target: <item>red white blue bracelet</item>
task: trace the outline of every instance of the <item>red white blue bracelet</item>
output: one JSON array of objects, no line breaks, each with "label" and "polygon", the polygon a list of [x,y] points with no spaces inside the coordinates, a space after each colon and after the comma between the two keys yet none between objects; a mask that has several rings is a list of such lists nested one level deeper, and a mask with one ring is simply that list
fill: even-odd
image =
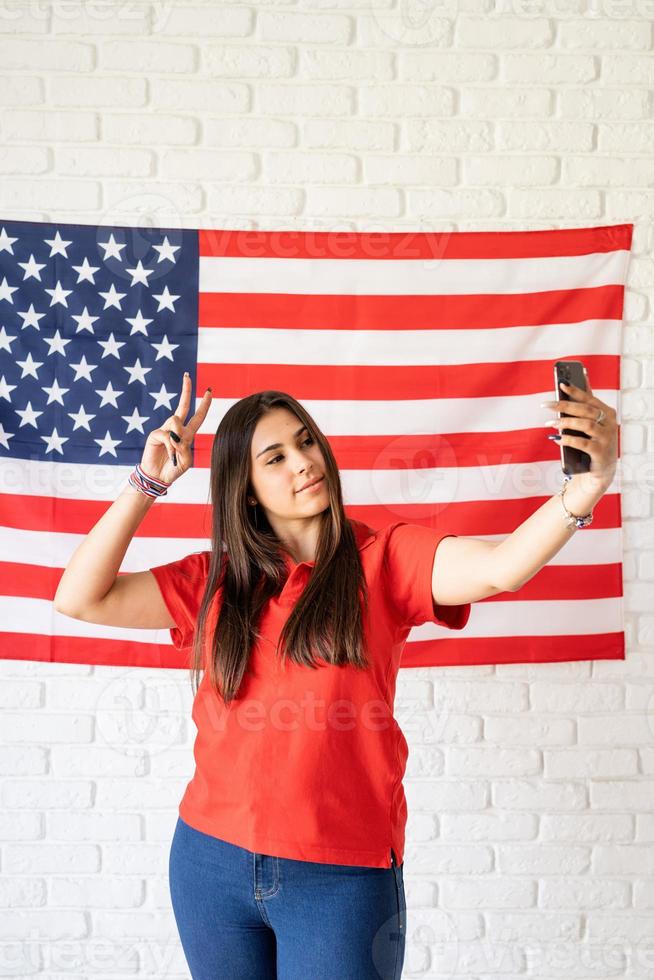
[{"label": "red white blue bracelet", "polygon": [[151,497],[159,497],[167,494],[167,489],[171,484],[152,477],[145,473],[138,463],[128,478],[129,483],[142,493]]}]

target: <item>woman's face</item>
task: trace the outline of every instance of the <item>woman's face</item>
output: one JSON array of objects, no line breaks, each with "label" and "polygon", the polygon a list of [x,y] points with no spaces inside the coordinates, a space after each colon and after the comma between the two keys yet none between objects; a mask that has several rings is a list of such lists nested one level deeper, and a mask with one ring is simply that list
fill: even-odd
[{"label": "woman's face", "polygon": [[[265,510],[270,522],[274,527],[274,518],[296,519],[314,516],[325,510],[329,503],[326,483],[324,457],[318,445],[298,418],[284,406],[272,410],[260,419],[254,431],[251,446],[250,472],[252,488],[260,506]],[[308,481],[320,477],[325,477],[315,489],[299,490]]]}]

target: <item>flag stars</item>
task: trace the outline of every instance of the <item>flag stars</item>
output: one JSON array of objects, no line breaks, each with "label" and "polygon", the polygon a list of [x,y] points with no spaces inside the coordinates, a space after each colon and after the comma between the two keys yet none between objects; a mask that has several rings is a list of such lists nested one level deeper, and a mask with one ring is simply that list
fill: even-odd
[{"label": "flag stars", "polygon": [[108,452],[115,457],[118,456],[114,448],[120,444],[121,440],[115,440],[111,438],[109,430],[107,430],[104,439],[93,439],[99,445],[101,450],[99,454],[101,456]]},{"label": "flag stars", "polygon": [[139,308],[137,316],[133,318],[126,318],[126,322],[130,324],[132,328],[129,336],[131,336],[136,333],[141,333],[145,336],[148,336],[146,328],[148,324],[152,323],[153,319],[144,318]]},{"label": "flag stars", "polygon": [[43,362],[35,362],[30,351],[25,361],[16,360],[16,364],[23,368],[21,379],[31,376],[38,380],[37,369],[42,366]]},{"label": "flag stars", "polygon": [[48,399],[46,403],[46,406],[55,401],[64,406],[64,401],[63,397],[70,389],[60,387],[57,379],[55,378],[52,387],[42,386],[42,390],[48,394]]},{"label": "flag stars", "polygon": [[0,350],[7,350],[11,355],[11,350],[10,345],[13,341],[17,339],[17,335],[8,335],[4,326],[0,327]]},{"label": "flag stars", "polygon": [[72,293],[72,290],[64,290],[60,282],[58,280],[54,289],[45,288],[46,293],[50,294],[51,298],[50,307],[59,304],[67,308],[68,305],[65,298]]},{"label": "flag stars", "polygon": [[22,330],[29,326],[33,327],[38,331],[40,331],[40,326],[38,321],[47,314],[43,313],[40,314],[35,311],[33,303],[32,305],[31,303],[28,311],[17,311],[17,315],[23,319]]},{"label": "flag stars", "polygon": [[175,313],[174,302],[180,298],[180,295],[171,294],[166,284],[163,292],[159,294],[152,294],[154,299],[159,301],[159,305],[156,312],[160,312],[164,309],[168,309]]},{"label": "flag stars", "polygon": [[40,270],[46,268],[46,264],[38,264],[33,254],[31,252],[29,262],[25,263],[19,262],[18,265],[24,270],[25,274],[22,281],[24,281],[32,277],[41,282]]},{"label": "flag stars", "polygon": [[4,448],[9,449],[9,439],[14,437],[15,434],[9,432],[5,430],[1,421],[0,423],[0,443]]},{"label": "flag stars", "polygon": [[161,358],[166,358],[173,362],[172,351],[176,349],[181,345],[177,344],[171,344],[168,339],[169,338],[165,334],[161,343],[155,343],[153,342],[151,346],[157,351],[157,355],[154,361],[158,361]]},{"label": "flag stars", "polygon": [[88,414],[82,405],[77,413],[68,413],[69,417],[74,420],[73,432],[74,431],[79,428],[84,428],[90,432],[91,428],[89,422],[96,417],[94,414]]},{"label": "flag stars", "polygon": [[127,294],[117,292],[114,284],[112,282],[110,289],[105,292],[99,291],[98,295],[105,299],[105,305],[102,310],[112,307],[114,307],[119,310],[122,309],[120,302]]},{"label": "flag stars", "polygon": [[171,401],[175,393],[171,392],[168,392],[164,385],[162,384],[158,392],[149,392],[150,396],[154,399],[155,405],[154,403],[153,411],[162,405],[171,410]]},{"label": "flag stars", "polygon": [[76,334],[83,330],[86,330],[92,334],[94,334],[93,323],[100,318],[97,316],[91,316],[86,306],[85,307],[81,314],[71,315],[73,320],[77,321],[77,327]]},{"label": "flag stars", "polygon": [[6,300],[13,305],[13,300],[12,296],[13,292],[17,291],[19,287],[11,287],[8,283],[6,277],[3,277],[2,283],[0,285],[0,300]]},{"label": "flag stars", "polygon": [[8,384],[4,375],[0,379],[0,397],[5,399],[11,403],[10,392],[14,390],[17,386]]},{"label": "flag stars", "polygon": [[78,284],[85,281],[95,285],[95,279],[94,274],[101,268],[91,266],[86,256],[82,265],[80,266],[72,266],[73,270],[78,273],[77,285]]},{"label": "flag stars", "polygon": [[139,358],[138,358],[133,366],[124,368],[130,376],[129,385],[135,381],[138,381],[145,385],[145,374],[150,372],[152,368],[142,366]]},{"label": "flag stars", "polygon": [[4,226],[0,233],[0,252],[5,251],[13,255],[14,254],[13,247],[13,243],[19,239],[9,237]]},{"label": "flag stars", "polygon": [[46,244],[50,245],[51,249],[49,259],[58,254],[68,258],[66,249],[73,241],[64,241],[61,237],[59,231],[57,230],[55,238],[50,240],[44,240]]},{"label": "flag stars", "polygon": [[101,395],[101,400],[100,407],[102,407],[106,404],[110,404],[117,408],[117,397],[125,393],[122,391],[115,391],[110,380],[109,380],[105,389],[96,389],[96,394]]},{"label": "flag stars", "polygon": [[39,438],[46,442],[46,447],[45,452],[47,453],[55,451],[63,455],[63,451],[62,447],[64,442],[68,441],[68,437],[60,436],[57,431],[56,427],[54,427],[50,436],[43,435]]},{"label": "flag stars", "polygon": [[158,417],[171,414],[178,399],[175,363],[198,325],[186,323],[186,307],[195,308],[186,295],[197,289],[190,263],[197,260],[195,240],[189,235],[189,274],[185,276],[181,261],[186,258],[186,237],[178,232],[145,234],[143,248],[134,249],[126,228],[27,223],[24,227],[0,221],[0,415],[6,428],[0,427],[0,459],[12,456],[61,463],[71,460],[112,465],[128,462]]},{"label": "flag stars", "polygon": [[50,349],[48,352],[48,358],[52,354],[63,354],[64,358],[66,355],[66,344],[70,344],[70,340],[64,340],[57,329],[53,337],[43,337],[43,341],[47,344]]},{"label": "flag stars", "polygon": [[148,416],[140,416],[136,407],[135,407],[131,415],[125,415],[120,417],[128,424],[126,431],[127,435],[131,430],[135,430],[144,435],[144,431],[142,423],[148,420]]},{"label": "flag stars", "polygon": [[174,246],[170,244],[167,236],[164,236],[164,242],[160,245],[152,245],[153,249],[159,253],[158,258],[158,263],[167,260],[174,263],[176,260],[174,253],[179,250],[182,246]]},{"label": "flag stars", "polygon": [[139,260],[136,267],[126,269],[126,272],[132,275],[132,279],[131,286],[141,283],[148,287],[148,279],[147,277],[153,274],[154,270],[149,270],[144,268],[141,261]]},{"label": "flag stars", "polygon": [[35,411],[32,407],[31,401],[28,401],[26,408],[22,410],[15,409],[16,413],[21,419],[19,428],[25,425],[31,425],[38,430],[38,427],[36,421],[37,417],[44,413],[40,411]]},{"label": "flag stars", "polygon": [[118,342],[115,338],[113,331],[107,341],[98,340],[97,343],[103,347],[102,359],[110,355],[115,357],[120,361],[119,349],[123,346],[125,346],[125,342]]},{"label": "flag stars", "polygon": [[69,366],[75,369],[75,376],[73,380],[76,383],[81,377],[91,382],[92,380],[91,375],[91,371],[97,369],[97,364],[89,365],[84,354],[80,361],[76,363],[70,363]]},{"label": "flag stars", "polygon": [[59,353],[65,356],[65,345],[71,343],[71,339],[63,339],[61,336],[58,328],[53,337],[49,338],[43,338],[45,343],[49,346],[48,357],[54,353]]},{"label": "flag stars", "polygon": [[100,247],[104,249],[105,253],[103,258],[104,262],[107,262],[109,258],[115,258],[122,262],[121,250],[126,248],[126,244],[116,242],[113,232],[111,234],[109,240],[105,242],[98,243]]}]

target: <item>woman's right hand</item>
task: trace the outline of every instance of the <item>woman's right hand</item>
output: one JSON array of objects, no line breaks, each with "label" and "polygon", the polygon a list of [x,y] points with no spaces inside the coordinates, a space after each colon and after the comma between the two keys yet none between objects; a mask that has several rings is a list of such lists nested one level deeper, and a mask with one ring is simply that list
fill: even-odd
[{"label": "woman's right hand", "polygon": [[[140,465],[146,475],[167,483],[172,483],[192,466],[192,451],[191,446],[196,433],[206,416],[212,400],[212,392],[210,387],[205,393],[197,410],[187,424],[182,423],[190,410],[191,388],[191,378],[186,372],[183,379],[181,396],[176,411],[158,428],[148,434]],[[179,442],[175,441],[170,434],[172,430],[179,438]],[[177,466],[173,462],[173,453],[176,453]]]}]

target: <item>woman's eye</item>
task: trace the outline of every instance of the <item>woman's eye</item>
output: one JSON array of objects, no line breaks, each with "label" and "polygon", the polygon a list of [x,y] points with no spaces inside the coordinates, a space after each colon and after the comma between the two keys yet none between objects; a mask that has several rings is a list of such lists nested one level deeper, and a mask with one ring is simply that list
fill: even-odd
[{"label": "woman's eye", "polygon": [[[284,458],[280,455],[279,455],[268,461],[269,462],[265,465],[269,465],[276,462],[279,459]],[[304,440],[303,445],[307,443],[311,443],[311,445],[314,441],[312,437],[306,437],[308,438]]]}]

